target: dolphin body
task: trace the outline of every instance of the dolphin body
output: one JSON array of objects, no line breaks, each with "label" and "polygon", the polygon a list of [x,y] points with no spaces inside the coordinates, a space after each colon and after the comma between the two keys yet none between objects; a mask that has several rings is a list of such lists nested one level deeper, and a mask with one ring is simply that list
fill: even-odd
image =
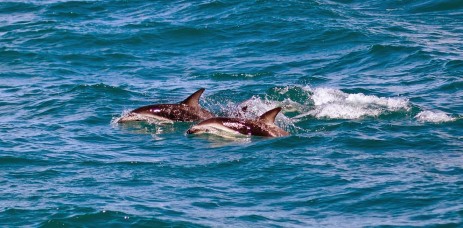
[{"label": "dolphin body", "polygon": [[268,137],[278,137],[291,135],[289,133],[280,128],[274,124],[275,118],[280,111],[281,111],[281,107],[279,107],[268,111],[256,119],[230,118],[221,117],[211,118],[203,121],[191,127],[187,132],[187,134],[194,134],[209,133],[224,136],[220,133],[225,133],[229,135],[261,136]]},{"label": "dolphin body", "polygon": [[136,121],[140,121],[153,120],[160,123],[171,123],[175,121],[188,122],[204,120],[215,117],[214,115],[208,111],[200,107],[199,103],[199,99],[205,89],[203,88],[197,91],[191,95],[183,101],[177,104],[161,104],[144,106],[133,110],[126,115],[118,119],[116,123],[122,123]]}]

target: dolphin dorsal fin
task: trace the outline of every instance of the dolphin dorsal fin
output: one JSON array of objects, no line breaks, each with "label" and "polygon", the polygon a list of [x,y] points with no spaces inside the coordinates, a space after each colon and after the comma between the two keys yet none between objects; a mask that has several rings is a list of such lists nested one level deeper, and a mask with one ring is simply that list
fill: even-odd
[{"label": "dolphin dorsal fin", "polygon": [[282,109],[281,107],[277,107],[277,108],[272,109],[266,112],[259,117],[258,120],[262,121],[268,124],[274,124],[275,119],[277,115]]},{"label": "dolphin dorsal fin", "polygon": [[205,90],[206,89],[202,88],[197,91],[184,100],[185,101],[180,102],[180,104],[184,104],[193,107],[199,107],[199,99],[202,94]]}]

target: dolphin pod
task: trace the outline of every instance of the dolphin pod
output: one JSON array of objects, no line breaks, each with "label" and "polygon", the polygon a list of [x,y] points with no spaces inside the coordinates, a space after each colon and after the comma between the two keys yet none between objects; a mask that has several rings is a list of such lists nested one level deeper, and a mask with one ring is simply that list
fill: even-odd
[{"label": "dolphin pod", "polygon": [[185,122],[202,121],[187,130],[186,134],[213,134],[223,136],[223,133],[230,135],[235,135],[273,137],[279,137],[291,135],[289,133],[275,125],[275,118],[282,109],[281,106],[268,111],[256,119],[217,117],[210,112],[202,108],[199,104],[199,98],[206,89],[202,88],[197,91],[181,102],[177,104],[157,104],[140,107],[131,111],[126,115],[118,119],[116,123],[123,123],[137,121],[153,120],[159,122]]}]

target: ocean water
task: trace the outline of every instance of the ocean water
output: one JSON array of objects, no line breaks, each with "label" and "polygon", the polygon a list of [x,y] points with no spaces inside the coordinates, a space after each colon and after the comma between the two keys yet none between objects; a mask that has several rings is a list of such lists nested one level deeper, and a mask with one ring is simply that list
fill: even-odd
[{"label": "ocean water", "polygon": [[[396,1],[319,0],[257,1],[119,1],[115,0],[89,1],[47,0],[0,1],[0,226],[61,227],[102,226],[195,227],[276,227],[463,226],[463,2],[454,0]],[[140,123],[119,125],[113,121],[133,108],[150,104],[179,102],[199,88],[207,88],[201,100],[202,106],[221,116],[233,116],[240,107],[248,105],[247,118],[253,118],[274,107],[281,106],[285,111],[277,117],[277,124],[291,133],[290,137],[225,139],[213,136],[188,136],[184,133],[193,123],[160,124]]]}]

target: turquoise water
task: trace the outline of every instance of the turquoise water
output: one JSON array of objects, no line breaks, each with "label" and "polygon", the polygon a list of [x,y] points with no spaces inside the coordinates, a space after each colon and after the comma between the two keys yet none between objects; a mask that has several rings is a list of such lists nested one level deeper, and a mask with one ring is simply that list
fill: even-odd
[{"label": "turquoise water", "polygon": [[[463,226],[463,2],[454,0],[401,1],[224,1],[48,1],[1,1],[0,9],[0,225],[5,226],[119,226],[142,225],[156,227],[285,227],[438,226]],[[201,100],[202,106],[221,116],[234,116],[239,106],[248,105],[247,117],[252,118],[276,106],[282,106],[286,111],[277,117],[277,124],[293,135],[281,138],[245,138],[234,140],[211,136],[190,137],[184,133],[193,123],[158,125],[143,123],[117,125],[114,120],[130,110],[147,104],[179,102],[203,86],[206,90]]]}]

